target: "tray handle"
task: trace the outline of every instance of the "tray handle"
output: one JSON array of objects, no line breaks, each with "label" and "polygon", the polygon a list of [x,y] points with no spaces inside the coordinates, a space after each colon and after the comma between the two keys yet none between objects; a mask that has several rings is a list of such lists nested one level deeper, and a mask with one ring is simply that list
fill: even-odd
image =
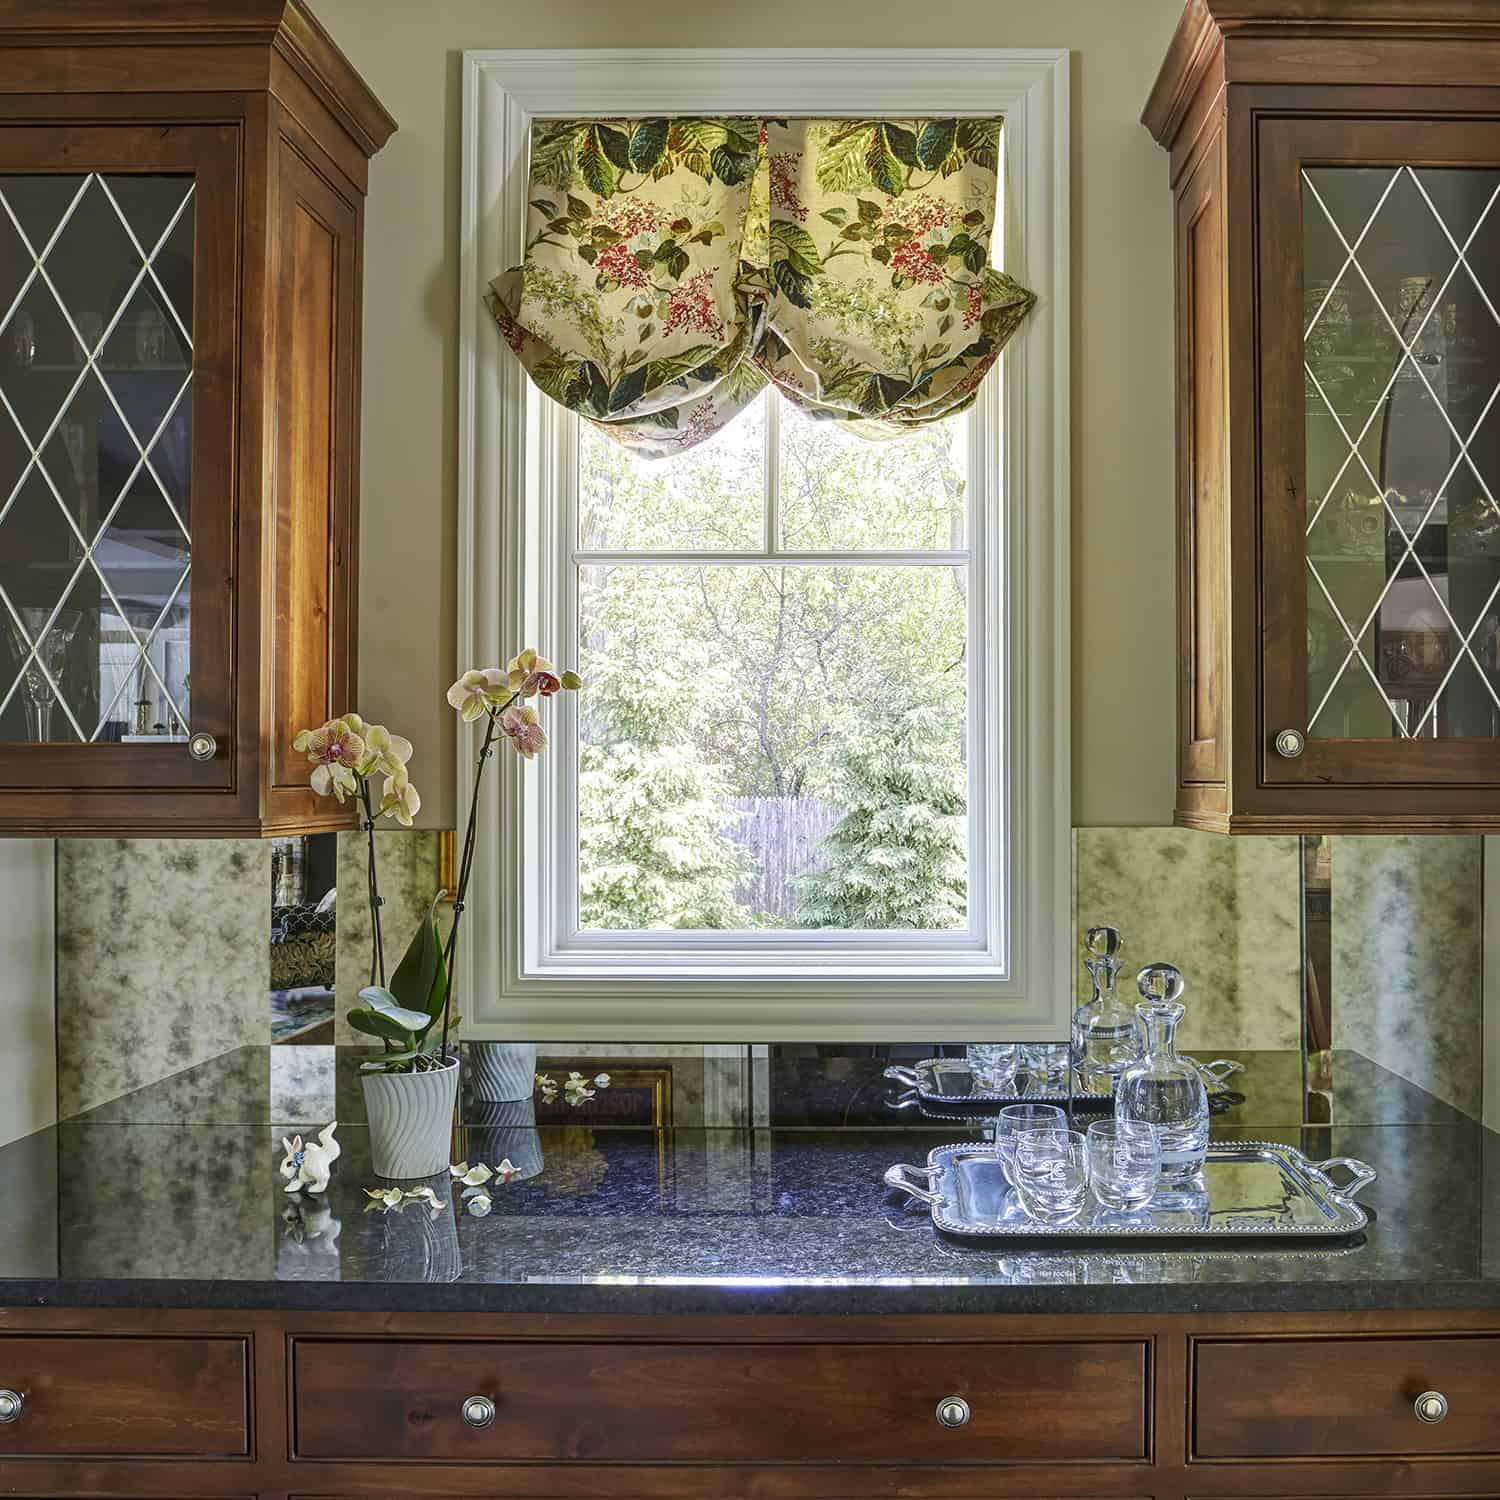
[{"label": "tray handle", "polygon": [[914,1069],[898,1065],[891,1065],[886,1068],[883,1075],[885,1079],[901,1083],[909,1088],[919,1088],[921,1081],[920,1076]]},{"label": "tray handle", "polygon": [[919,1107],[919,1096],[916,1090],[909,1090],[898,1097],[886,1098],[886,1107],[893,1111],[904,1111]]},{"label": "tray handle", "polygon": [[[896,1164],[889,1167],[884,1174],[884,1181],[887,1186],[905,1192],[910,1196],[928,1205],[936,1204],[940,1195],[930,1187],[934,1169],[929,1167]],[[921,1186],[915,1181],[916,1176],[926,1178],[929,1186]]]},{"label": "tray handle", "polygon": [[[1323,1183],[1333,1195],[1343,1201],[1352,1203],[1358,1193],[1377,1179],[1378,1171],[1366,1163],[1349,1157],[1336,1157],[1320,1162],[1307,1164],[1308,1171]],[[1350,1174],[1350,1181],[1342,1187],[1335,1183],[1329,1175],[1330,1169],[1343,1168]]]}]

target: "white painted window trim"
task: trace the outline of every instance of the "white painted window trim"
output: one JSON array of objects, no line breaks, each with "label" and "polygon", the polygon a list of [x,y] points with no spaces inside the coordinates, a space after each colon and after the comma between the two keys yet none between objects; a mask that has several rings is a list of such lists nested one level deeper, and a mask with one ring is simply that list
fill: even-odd
[{"label": "white painted window trim", "polygon": [[[672,964],[622,964],[620,952],[660,942],[653,934],[615,935],[604,966],[587,963],[589,944],[557,942],[538,903],[521,900],[522,883],[560,836],[545,755],[523,770],[516,756],[498,756],[486,785],[459,957],[467,1036],[498,1039],[739,1040],[1002,1040],[1065,1036],[1071,1000],[1069,518],[1069,160],[1068,53],[1055,50],[679,50],[659,51],[472,51],[464,53],[460,293],[458,665],[490,665],[524,641],[544,645],[544,623],[557,616],[555,559],[571,550],[571,537],[507,520],[528,513],[566,447],[552,412],[500,340],[482,299],[489,278],[521,258],[526,210],[528,129],[536,117],[702,113],[789,115],[1003,114],[1006,124],[1005,266],[1040,299],[1005,353],[1004,381],[986,381],[995,424],[976,419],[970,443],[981,446],[1005,409],[1007,687],[995,709],[1018,708],[1001,802],[1008,846],[1005,922],[1009,952],[965,950],[964,934],[864,934],[857,953],[835,933],[821,945],[827,974],[810,977],[804,933],[796,966],[775,963],[776,934],[757,934],[764,959],[750,978],[690,957],[694,949],[723,945],[723,934],[675,933]],[[460,821],[465,817],[479,735],[461,729],[458,753]],[[567,701],[552,700],[554,734],[573,730]],[[870,967],[871,947],[889,950]]]}]

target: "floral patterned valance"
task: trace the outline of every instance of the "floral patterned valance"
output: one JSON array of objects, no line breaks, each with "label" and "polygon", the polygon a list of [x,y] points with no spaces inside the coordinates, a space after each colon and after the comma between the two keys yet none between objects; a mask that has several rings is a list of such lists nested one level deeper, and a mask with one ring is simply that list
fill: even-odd
[{"label": "floral patterned valance", "polygon": [[502,332],[540,390],[631,447],[651,455],[678,451],[710,437],[770,383],[815,415],[856,422],[870,435],[893,433],[962,411],[1036,297],[988,263],[995,219],[1001,127],[999,119],[789,120],[733,118],[545,121],[532,129],[526,259],[493,281],[489,304]]}]

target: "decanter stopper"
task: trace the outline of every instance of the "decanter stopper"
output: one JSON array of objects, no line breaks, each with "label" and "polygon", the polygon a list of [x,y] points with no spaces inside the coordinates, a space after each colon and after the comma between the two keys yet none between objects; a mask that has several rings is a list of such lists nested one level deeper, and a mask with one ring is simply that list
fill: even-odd
[{"label": "decanter stopper", "polygon": [[1096,997],[1112,991],[1122,965],[1118,955],[1123,945],[1123,939],[1118,928],[1108,925],[1090,927],[1085,936],[1084,947],[1089,956],[1083,962],[1093,981]]},{"label": "decanter stopper", "polygon": [[1168,963],[1154,963],[1143,967],[1139,972],[1137,980],[1139,993],[1145,1000],[1155,1003],[1172,1003],[1178,1001],[1185,989],[1185,981],[1181,972],[1176,966]]}]

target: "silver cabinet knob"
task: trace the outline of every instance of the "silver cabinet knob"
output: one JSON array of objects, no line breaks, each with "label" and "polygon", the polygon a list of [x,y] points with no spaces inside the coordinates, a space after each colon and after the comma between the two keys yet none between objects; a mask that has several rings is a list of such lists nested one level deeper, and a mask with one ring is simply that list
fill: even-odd
[{"label": "silver cabinet knob", "polygon": [[1305,751],[1306,739],[1304,733],[1294,728],[1286,728],[1277,733],[1274,740],[1274,747],[1280,756],[1287,759],[1298,759]]},{"label": "silver cabinet knob", "polygon": [[206,762],[213,760],[217,753],[217,741],[213,735],[205,732],[198,732],[191,736],[188,743],[188,753],[195,761]]},{"label": "silver cabinet knob", "polygon": [[462,1403],[462,1415],[465,1422],[473,1428],[482,1428],[491,1425],[495,1421],[497,1409],[495,1402],[486,1395],[471,1395]]},{"label": "silver cabinet knob", "polygon": [[21,1416],[24,1405],[24,1396],[19,1392],[9,1389],[0,1389],[0,1423],[13,1423]]},{"label": "silver cabinet knob", "polygon": [[1448,1414],[1449,1406],[1447,1399],[1442,1393],[1435,1391],[1428,1391],[1419,1395],[1414,1402],[1414,1412],[1420,1422],[1430,1425],[1442,1422]]},{"label": "silver cabinet knob", "polygon": [[946,1428],[958,1428],[967,1424],[971,1416],[971,1409],[966,1400],[959,1396],[949,1396],[942,1399],[937,1405],[936,1414],[938,1422]]}]

